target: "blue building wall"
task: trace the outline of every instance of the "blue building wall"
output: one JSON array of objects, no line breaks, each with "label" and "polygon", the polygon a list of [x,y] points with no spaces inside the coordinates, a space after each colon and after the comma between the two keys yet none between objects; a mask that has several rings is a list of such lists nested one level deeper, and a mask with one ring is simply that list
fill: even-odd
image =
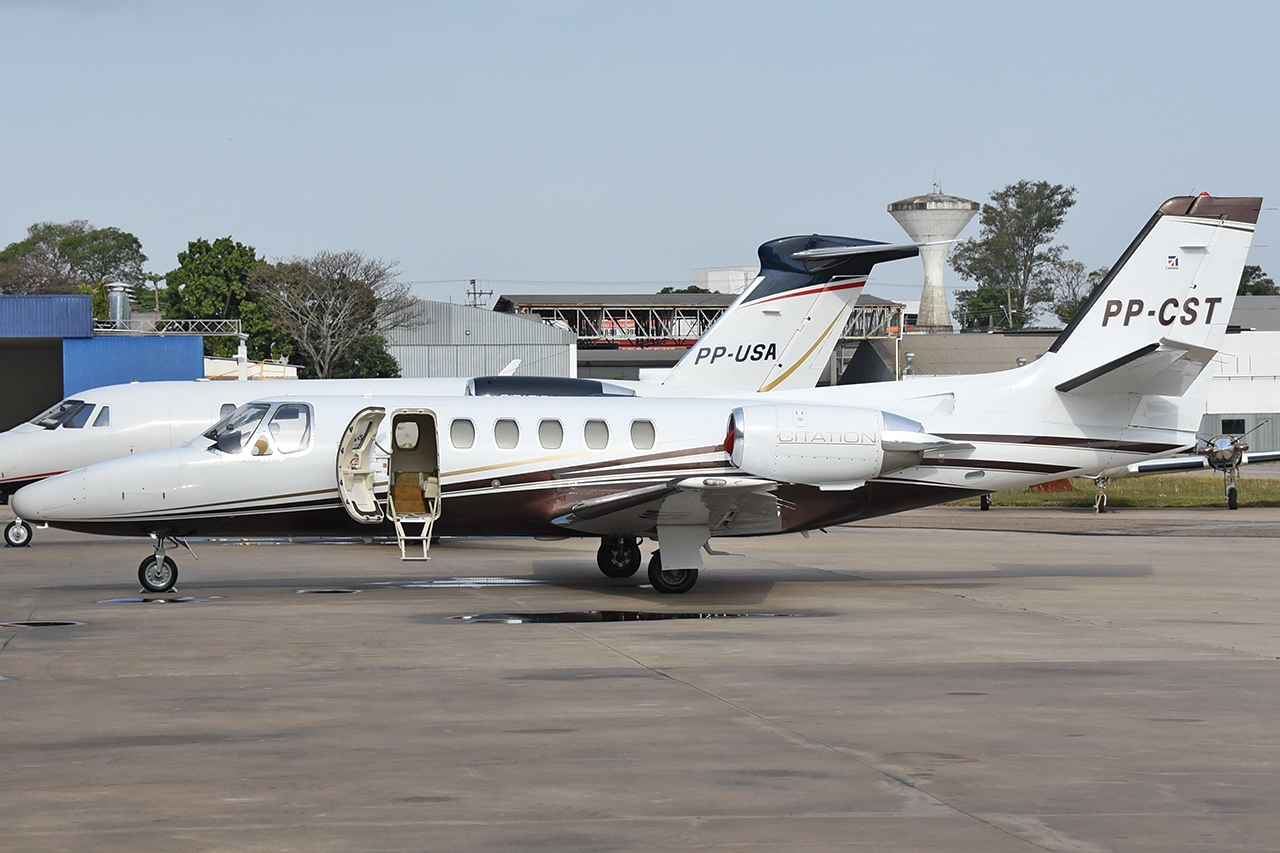
[{"label": "blue building wall", "polygon": [[99,336],[87,338],[67,338],[63,340],[63,396],[70,396],[90,388],[136,381],[189,380],[204,377],[203,337],[197,336]]},{"label": "blue building wall", "polygon": [[89,338],[93,333],[92,301],[89,295],[68,294],[64,295],[0,295],[0,338]]}]

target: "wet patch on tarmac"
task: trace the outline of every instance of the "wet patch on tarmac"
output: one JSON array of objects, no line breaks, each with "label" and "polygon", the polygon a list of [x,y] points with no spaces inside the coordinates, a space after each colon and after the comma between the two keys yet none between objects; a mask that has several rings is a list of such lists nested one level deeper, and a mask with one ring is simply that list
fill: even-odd
[{"label": "wet patch on tarmac", "polygon": [[659,612],[611,610],[577,611],[533,613],[494,613],[454,616],[449,618],[455,621],[474,623],[513,624],[548,624],[688,620],[733,619],[744,618],[786,618],[797,614],[771,613],[692,612]]},{"label": "wet patch on tarmac", "polygon": [[473,589],[492,587],[527,586],[545,585],[547,581],[525,578],[487,577],[456,577],[427,581],[416,581],[391,584],[406,589],[468,588]]},{"label": "wet patch on tarmac", "polygon": [[294,594],[312,594],[327,595],[350,594],[358,594],[363,590],[348,588],[305,588],[296,590]]},{"label": "wet patch on tarmac", "polygon": [[100,604],[177,604],[204,603],[222,599],[222,596],[186,596],[169,598],[159,597],[130,597],[99,600],[93,603]]},{"label": "wet patch on tarmac", "polygon": [[63,627],[79,626],[88,624],[82,621],[60,620],[22,620],[18,621],[0,622],[0,628],[40,628]]},{"label": "wet patch on tarmac", "polygon": [[408,797],[400,798],[400,802],[409,803],[444,803],[453,802],[456,798],[448,796],[412,796]]}]

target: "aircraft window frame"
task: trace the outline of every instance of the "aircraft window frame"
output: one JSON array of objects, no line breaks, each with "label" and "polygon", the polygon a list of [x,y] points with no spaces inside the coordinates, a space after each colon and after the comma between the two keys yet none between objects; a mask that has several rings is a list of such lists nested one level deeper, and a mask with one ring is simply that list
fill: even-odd
[{"label": "aircraft window frame", "polygon": [[[293,455],[305,452],[312,446],[312,426],[314,415],[310,405],[303,403],[285,403],[278,406],[271,412],[271,416],[262,434],[270,437],[270,446],[266,453],[255,453],[254,456],[269,455],[272,447],[283,455]],[[279,434],[281,430],[276,429],[278,416],[285,410],[299,410],[305,422],[302,429],[300,437],[292,449],[286,449],[282,444]]]},{"label": "aircraft window frame", "polygon": [[[213,442],[211,449],[229,455],[239,454],[247,448],[271,409],[271,405],[264,403],[248,403],[238,408],[204,433],[203,437]],[[239,444],[233,448],[231,440],[231,436],[236,436]],[[251,425],[247,432],[243,427],[247,425]],[[232,430],[232,425],[238,428]]]},{"label": "aircraft window frame", "polygon": [[[495,445],[498,449],[507,450],[513,450],[519,448],[520,436],[520,429],[518,421],[513,418],[500,418],[494,421],[493,432],[493,437]],[[500,431],[506,424],[514,429],[514,436],[501,436]],[[509,441],[510,443],[503,443]]]},{"label": "aircraft window frame", "polygon": [[96,404],[89,403],[85,403],[63,420],[62,428],[67,429],[81,429],[87,426],[92,415],[97,407]]},{"label": "aircraft window frame", "polygon": [[234,403],[224,403],[220,405],[219,420],[220,421],[235,411],[239,407]]},{"label": "aircraft window frame", "polygon": [[110,428],[110,405],[103,405],[100,409],[92,424],[92,428]]},{"label": "aircraft window frame", "polygon": [[[631,422],[629,433],[632,445],[636,450],[650,450],[654,448],[656,444],[656,428],[653,422],[648,419],[636,419]],[[648,429],[648,444],[643,444],[637,440],[636,429],[642,425]]]},{"label": "aircraft window frame", "polygon": [[[453,418],[450,424],[450,443],[455,449],[462,450],[470,450],[475,446],[476,432],[474,422],[468,418]],[[460,427],[470,430],[465,444],[460,442],[458,431]]]},{"label": "aircraft window frame", "polygon": [[[538,433],[539,443],[543,449],[552,450],[559,450],[563,445],[565,435],[563,425],[560,420],[552,418],[546,418],[539,421]],[[555,430],[554,443],[548,440],[548,435],[543,431]]]},{"label": "aircraft window frame", "polygon": [[[395,450],[410,452],[417,449],[422,439],[419,424],[414,420],[402,420],[394,424],[392,435],[392,440]],[[412,438],[408,437],[411,432]],[[402,431],[405,437],[401,436]]]},{"label": "aircraft window frame", "polygon": [[[593,450],[603,450],[609,448],[610,436],[610,432],[608,424],[606,420],[597,418],[586,419],[583,428],[583,436],[584,442],[587,448]],[[593,427],[603,427],[603,443],[600,443],[600,435],[592,436]]]},{"label": "aircraft window frame", "polygon": [[50,430],[58,428],[65,420],[77,411],[85,404],[83,400],[69,398],[60,401],[34,417],[28,422],[35,425]]}]

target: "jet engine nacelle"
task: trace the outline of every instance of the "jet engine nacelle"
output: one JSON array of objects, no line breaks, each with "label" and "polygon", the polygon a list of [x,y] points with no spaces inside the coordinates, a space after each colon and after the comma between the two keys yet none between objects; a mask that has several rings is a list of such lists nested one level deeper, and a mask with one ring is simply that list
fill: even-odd
[{"label": "jet engine nacelle", "polygon": [[726,441],[733,465],[754,476],[785,482],[834,488],[853,488],[872,478],[921,463],[924,451],[953,443],[924,432],[921,423],[889,413],[868,408],[797,404],[767,404],[733,409]]}]

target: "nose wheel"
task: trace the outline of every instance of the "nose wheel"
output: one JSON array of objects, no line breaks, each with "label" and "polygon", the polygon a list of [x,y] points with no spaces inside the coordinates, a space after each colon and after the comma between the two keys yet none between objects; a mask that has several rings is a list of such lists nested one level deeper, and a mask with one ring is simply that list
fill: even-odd
[{"label": "nose wheel", "polygon": [[162,553],[145,558],[140,565],[138,575],[140,584],[147,592],[160,593],[172,590],[176,583],[178,571],[175,561],[170,557]]},{"label": "nose wheel", "polygon": [[642,562],[642,554],[637,540],[631,537],[605,537],[597,553],[597,565],[606,577],[617,578],[631,577],[637,572]]},{"label": "nose wheel", "polygon": [[24,547],[30,545],[33,533],[31,526],[21,519],[16,519],[5,527],[4,534],[5,544],[9,547]]}]

